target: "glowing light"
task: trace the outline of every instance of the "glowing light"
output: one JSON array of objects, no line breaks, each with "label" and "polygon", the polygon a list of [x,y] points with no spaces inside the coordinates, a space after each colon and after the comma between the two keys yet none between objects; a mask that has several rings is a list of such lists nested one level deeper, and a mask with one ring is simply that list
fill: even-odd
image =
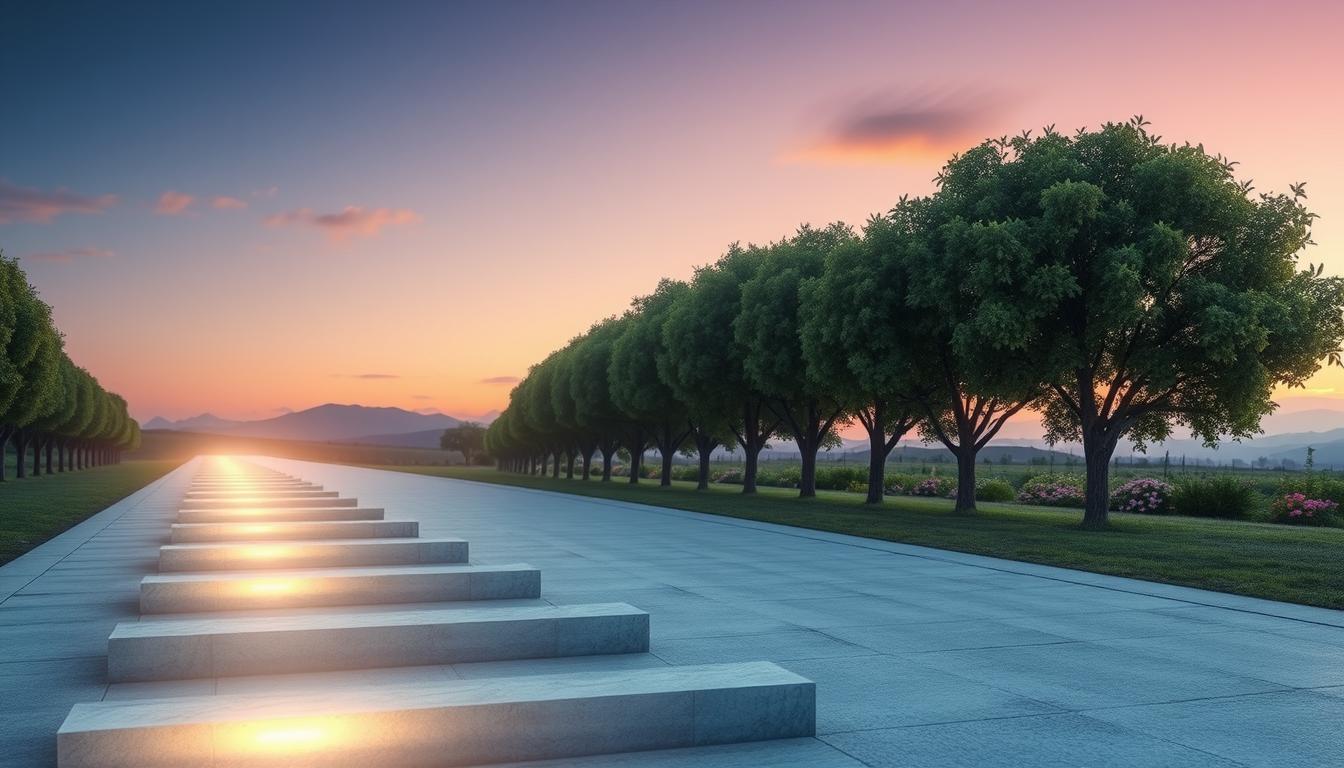
[{"label": "glowing light", "polygon": [[254,545],[246,548],[245,553],[247,557],[257,559],[276,559],[285,557],[292,554],[292,547],[279,545],[275,546]]},{"label": "glowing light", "polygon": [[275,530],[275,526],[260,524],[246,524],[237,527],[236,531],[241,534],[246,534],[259,535],[269,533]]},{"label": "glowing light", "polygon": [[341,719],[318,717],[270,722],[241,724],[222,730],[220,744],[226,751],[244,755],[290,756],[316,753],[339,747],[342,741],[349,741]]},{"label": "glowing light", "polygon": [[299,581],[291,579],[262,579],[249,582],[245,585],[245,591],[250,594],[261,596],[270,596],[290,594],[298,591]]}]

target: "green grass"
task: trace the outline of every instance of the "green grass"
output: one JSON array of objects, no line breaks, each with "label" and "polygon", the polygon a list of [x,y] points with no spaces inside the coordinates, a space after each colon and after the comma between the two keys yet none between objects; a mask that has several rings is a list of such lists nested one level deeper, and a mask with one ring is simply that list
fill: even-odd
[{"label": "green grass", "polygon": [[7,562],[136,491],[179,465],[180,461],[127,461],[122,463],[60,474],[46,475],[18,480],[10,473],[0,486],[0,564]]},{"label": "green grass", "polygon": [[1344,530],[1285,526],[1228,520],[1112,514],[1112,529],[1099,533],[1080,529],[1081,511],[981,502],[979,515],[953,515],[950,500],[907,497],[890,498],[881,508],[863,506],[861,495],[839,492],[820,492],[814,500],[797,499],[795,490],[763,488],[756,497],[741,496],[739,486],[715,485],[707,492],[696,492],[692,483],[677,483],[669,488],[658,488],[656,479],[631,486],[622,477],[605,484],[504,473],[490,468],[384,466],[380,469],[471,480],[626,501],[886,540],[1317,606],[1344,609]]}]

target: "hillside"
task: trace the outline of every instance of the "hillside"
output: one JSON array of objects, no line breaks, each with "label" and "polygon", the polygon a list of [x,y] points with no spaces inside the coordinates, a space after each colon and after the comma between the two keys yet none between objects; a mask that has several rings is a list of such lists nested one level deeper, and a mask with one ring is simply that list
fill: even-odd
[{"label": "hillside", "polygon": [[[230,421],[206,414],[174,422],[158,417],[146,422],[144,429],[165,430],[280,439],[318,441],[347,441],[370,442],[361,438],[372,435],[383,436],[432,431],[437,433],[460,422],[457,418],[438,413],[424,414],[393,407],[376,407],[329,403],[309,409],[288,413],[268,419],[252,421]],[[432,446],[437,448],[437,436]]]}]

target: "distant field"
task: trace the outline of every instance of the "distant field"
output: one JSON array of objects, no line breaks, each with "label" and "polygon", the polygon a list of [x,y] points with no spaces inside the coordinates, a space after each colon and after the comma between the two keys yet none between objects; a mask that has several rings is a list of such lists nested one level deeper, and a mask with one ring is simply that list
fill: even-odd
[{"label": "distant field", "polygon": [[385,466],[379,468],[613,499],[887,540],[1331,608],[1344,608],[1344,529],[1294,527],[1212,519],[1112,514],[1112,529],[1103,533],[1080,530],[1081,511],[981,502],[978,516],[953,515],[950,500],[895,496],[878,508],[864,506],[858,494],[820,491],[816,499],[798,499],[790,489],[763,488],[755,498],[741,495],[739,486],[713,485],[708,493],[695,491],[692,483],[679,482],[667,489],[647,480],[633,486],[624,481],[602,482],[545,478],[500,472],[490,468]]},{"label": "distant field", "polygon": [[16,480],[9,474],[10,480],[0,483],[0,564],[7,562],[116,502],[170,471],[182,462],[173,460],[131,461],[73,472]]}]

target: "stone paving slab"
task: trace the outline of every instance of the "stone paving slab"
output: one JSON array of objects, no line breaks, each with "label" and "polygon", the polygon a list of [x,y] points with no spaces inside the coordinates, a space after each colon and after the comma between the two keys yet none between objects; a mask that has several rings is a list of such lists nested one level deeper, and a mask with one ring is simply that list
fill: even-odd
[{"label": "stone paving slab", "polygon": [[[748,650],[817,682],[819,740],[550,761],[549,766],[644,768],[695,766],[1017,765],[1026,766],[1304,766],[1337,764],[1344,738],[1332,724],[1344,716],[1344,694],[1335,660],[1344,654],[1344,613],[894,543],[625,503],[359,468],[257,458],[259,462],[420,521],[422,537],[461,536],[484,563],[528,563],[546,574],[542,598],[553,605],[623,601],[651,613],[651,653],[575,660],[585,671],[616,664],[652,666],[739,661]],[[54,730],[74,702],[94,700],[106,683],[105,641],[116,623],[137,617],[140,578],[152,572],[190,474],[186,466],[1,569],[0,644],[10,657],[0,665],[0,701],[23,701],[22,714],[0,708],[0,766],[53,766]],[[556,660],[451,665],[440,668],[445,676],[495,676],[556,673]],[[151,690],[114,686],[109,697],[144,695]]]}]

